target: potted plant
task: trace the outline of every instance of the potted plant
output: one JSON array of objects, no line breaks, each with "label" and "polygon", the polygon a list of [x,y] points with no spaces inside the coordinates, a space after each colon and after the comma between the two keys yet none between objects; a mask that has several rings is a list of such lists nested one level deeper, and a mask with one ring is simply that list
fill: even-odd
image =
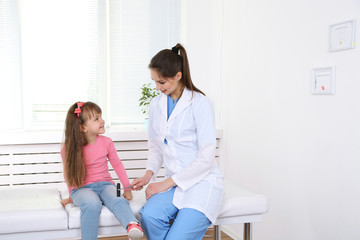
[{"label": "potted plant", "polygon": [[154,87],[153,88],[151,83],[147,83],[149,84],[143,84],[141,88],[141,96],[139,100],[139,105],[141,108],[141,110],[145,117],[145,127],[147,130],[148,124],[148,120],[149,108],[151,100],[158,95],[159,95],[160,92]]}]

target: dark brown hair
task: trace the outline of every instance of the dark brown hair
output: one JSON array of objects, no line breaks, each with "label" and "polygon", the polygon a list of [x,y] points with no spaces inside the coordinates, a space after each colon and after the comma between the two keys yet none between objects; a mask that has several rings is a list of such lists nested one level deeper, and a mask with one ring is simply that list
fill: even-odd
[{"label": "dark brown hair", "polygon": [[189,64],[186,51],[184,47],[179,43],[171,49],[173,50],[168,49],[164,49],[159,52],[152,58],[150,63],[149,68],[154,70],[158,72],[160,76],[167,78],[175,76],[178,72],[182,72],[182,79],[180,80],[185,87],[192,91],[195,91],[205,95],[202,91],[195,87],[193,83],[191,78]]},{"label": "dark brown hair", "polygon": [[65,149],[64,172],[65,179],[68,185],[74,187],[82,187],[86,173],[85,165],[83,159],[84,158],[83,151],[83,147],[87,144],[87,140],[84,134],[81,130],[81,126],[96,113],[102,114],[101,108],[96,104],[92,102],[85,102],[81,108],[81,114],[74,113],[76,108],[78,108],[78,102],[70,107],[67,113],[65,124],[65,138],[64,145]]}]

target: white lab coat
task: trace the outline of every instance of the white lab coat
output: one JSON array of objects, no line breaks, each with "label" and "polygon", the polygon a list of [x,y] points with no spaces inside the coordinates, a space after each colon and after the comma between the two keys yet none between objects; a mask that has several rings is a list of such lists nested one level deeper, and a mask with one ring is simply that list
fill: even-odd
[{"label": "white lab coat", "polygon": [[[172,177],[177,186],[174,194],[173,203],[178,209],[187,208],[195,209],[205,214],[213,224],[216,220],[222,199],[224,194],[223,181],[223,177],[219,168],[215,160],[216,140],[216,134],[213,108],[208,98],[199,93],[191,91],[185,88],[178,102],[168,120],[167,119],[167,95],[161,94],[153,99],[150,105],[149,128],[149,155],[147,163],[147,170],[151,170],[156,175],[162,165],[164,165],[166,178]],[[163,143],[165,138],[168,144]]]}]

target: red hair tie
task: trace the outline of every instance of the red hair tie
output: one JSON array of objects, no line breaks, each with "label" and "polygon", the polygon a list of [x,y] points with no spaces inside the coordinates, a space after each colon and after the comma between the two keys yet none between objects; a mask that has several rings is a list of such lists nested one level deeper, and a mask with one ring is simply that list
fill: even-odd
[{"label": "red hair tie", "polygon": [[77,103],[77,107],[74,112],[76,115],[77,113],[78,118],[79,116],[82,111],[81,112],[81,107],[82,107],[84,103],[83,102],[79,102]]}]

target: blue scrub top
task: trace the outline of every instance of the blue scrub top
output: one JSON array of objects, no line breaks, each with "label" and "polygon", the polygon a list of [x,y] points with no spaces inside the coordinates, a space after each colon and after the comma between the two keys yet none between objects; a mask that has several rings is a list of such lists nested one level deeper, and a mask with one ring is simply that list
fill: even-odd
[{"label": "blue scrub top", "polygon": [[179,99],[177,97],[174,101],[170,96],[171,95],[166,96],[168,97],[167,112],[167,118],[168,120],[170,116],[177,103]]},{"label": "blue scrub top", "polygon": [[[167,103],[168,101],[167,106],[167,118],[168,120],[175,107],[179,99],[177,98],[174,100],[170,97],[170,93],[167,97],[168,100]],[[164,138],[164,143],[167,144],[167,140],[165,139]]]}]

